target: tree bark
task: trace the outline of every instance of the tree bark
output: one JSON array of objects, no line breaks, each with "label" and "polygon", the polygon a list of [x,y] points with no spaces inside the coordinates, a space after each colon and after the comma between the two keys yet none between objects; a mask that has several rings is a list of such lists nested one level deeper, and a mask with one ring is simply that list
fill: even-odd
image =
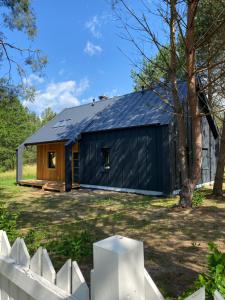
[{"label": "tree bark", "polygon": [[170,46],[171,50],[170,65],[171,70],[170,75],[170,79],[172,87],[172,91],[174,108],[175,115],[178,132],[178,149],[179,163],[181,174],[181,182],[182,188],[180,196],[180,205],[185,206],[191,206],[192,198],[192,190],[188,187],[190,186],[189,181],[188,174],[187,147],[187,129],[185,123],[184,112],[180,97],[179,96],[177,84],[177,65],[176,42],[176,20],[177,16],[176,9],[176,0],[171,0],[170,5],[171,5],[170,28]]},{"label": "tree bark", "polygon": [[[213,89],[211,83],[208,87],[208,102],[211,109],[213,105]],[[211,64],[210,60],[209,60],[207,68],[208,68],[207,73],[207,78],[208,76],[207,81],[208,83],[212,82],[212,73]],[[210,47],[209,45],[208,56],[209,58],[210,56]]]},{"label": "tree bark", "polygon": [[199,181],[201,176],[202,154],[202,144],[201,121],[196,84],[195,72],[196,70],[196,66],[195,31],[195,18],[198,4],[198,0],[192,0],[188,2],[187,26],[186,37],[186,59],[187,81],[187,97],[189,112],[190,120],[187,121],[191,123],[192,135],[192,146],[193,158],[192,165],[189,165],[190,170],[189,175],[183,183],[180,195],[180,205],[184,207],[190,207],[192,204],[193,192],[196,186]]},{"label": "tree bark", "polygon": [[213,190],[213,194],[216,196],[222,196],[223,194],[223,181],[224,177],[225,159],[225,112],[224,114],[223,125],[221,138],[220,145],[219,157],[218,158],[217,166],[215,178]]}]

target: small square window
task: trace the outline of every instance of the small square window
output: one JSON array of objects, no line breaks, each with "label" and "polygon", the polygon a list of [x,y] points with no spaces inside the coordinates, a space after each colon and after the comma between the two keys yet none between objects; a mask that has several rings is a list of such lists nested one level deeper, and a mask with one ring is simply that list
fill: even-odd
[{"label": "small square window", "polygon": [[110,168],[110,149],[108,148],[102,148],[103,164],[105,170],[109,170]]},{"label": "small square window", "polygon": [[208,170],[209,168],[209,164],[210,164],[209,160],[209,156],[208,149],[207,148],[203,148],[202,151],[202,169],[204,170]]},{"label": "small square window", "polygon": [[48,168],[53,169],[57,168],[56,167],[56,152],[48,152]]}]

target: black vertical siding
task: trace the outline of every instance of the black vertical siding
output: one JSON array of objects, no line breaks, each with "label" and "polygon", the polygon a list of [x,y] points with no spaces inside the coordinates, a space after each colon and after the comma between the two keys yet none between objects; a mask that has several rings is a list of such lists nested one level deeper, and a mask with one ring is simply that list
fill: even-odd
[{"label": "black vertical siding", "polygon": [[[145,190],[158,191],[166,193],[170,188],[170,184],[168,140],[169,136],[168,131],[168,126],[153,126],[149,127],[144,127],[83,134],[80,143],[80,180],[81,184],[97,185],[113,187],[137,189]],[[101,148],[110,148],[110,170],[104,170],[102,153]]]},{"label": "black vertical siding", "polygon": [[202,164],[201,179],[199,183],[203,183],[212,181],[214,179],[216,168],[216,151],[217,139],[215,139],[209,126],[209,124],[206,117],[202,117],[201,126],[202,124]]},{"label": "black vertical siding", "polygon": [[161,177],[163,182],[164,192],[167,195],[171,194],[172,190],[171,189],[172,182],[171,165],[170,147],[171,141],[170,128],[169,126],[165,126],[161,132],[161,141],[159,138],[158,143],[159,147],[162,142],[162,158],[160,161],[159,166],[162,170],[162,177]]},{"label": "black vertical siding", "polygon": [[[214,180],[216,168],[217,157],[218,137],[216,140],[209,125],[207,118],[203,116],[201,121],[202,137],[202,160],[201,177],[199,183],[200,184],[212,181]],[[170,127],[171,128],[170,133],[170,148],[171,166],[170,164],[171,172],[171,190],[177,190],[181,188],[181,184],[180,169],[178,159],[178,135],[177,131],[176,124],[171,124]],[[188,135],[189,163],[192,164],[193,160],[192,141],[191,123],[188,124]]]}]

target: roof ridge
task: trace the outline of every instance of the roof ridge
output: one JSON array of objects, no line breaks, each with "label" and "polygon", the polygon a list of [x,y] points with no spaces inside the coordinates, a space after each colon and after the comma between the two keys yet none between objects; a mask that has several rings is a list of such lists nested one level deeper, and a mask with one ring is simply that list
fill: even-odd
[{"label": "roof ridge", "polygon": [[[95,100],[94,104],[95,103],[100,103],[104,101],[104,102],[109,101],[115,98],[119,98],[129,95],[137,93],[141,93],[143,91],[135,91],[131,92],[124,94],[116,96],[110,97],[106,99],[102,100]],[[86,106],[91,104],[94,102],[87,102],[89,103],[85,103],[80,105],[64,108],[65,109],[61,111],[63,112],[65,110],[67,110],[80,107]],[[151,91],[150,89],[146,89],[145,91]]]},{"label": "roof ridge", "polygon": [[[134,91],[126,93],[121,95],[110,97],[106,99],[102,100],[95,100],[94,104],[95,103],[101,103],[102,101],[106,102],[104,101],[109,101],[115,98],[119,98],[129,95],[138,93],[142,93],[143,91],[141,90],[139,91]],[[81,105],[76,105],[71,107],[67,107],[62,110],[59,114],[64,111],[66,110],[70,110],[70,109],[82,107],[87,106],[92,104],[94,102],[87,102],[89,103],[79,104]],[[184,79],[180,79],[177,81],[178,83],[182,82],[186,82],[186,80]],[[147,88],[143,90],[145,91],[144,92],[148,91],[152,91],[151,89]],[[93,99],[95,99],[94,97]]]},{"label": "roof ridge", "polygon": [[97,101],[95,100],[94,102],[90,102],[79,105],[77,105],[70,107],[65,108],[61,111],[63,112],[63,111],[75,108],[86,106],[90,105],[94,103],[99,103],[104,101],[105,102],[113,99],[118,97],[122,97],[123,95],[119,96],[114,96],[107,99],[101,100],[97,100]]}]

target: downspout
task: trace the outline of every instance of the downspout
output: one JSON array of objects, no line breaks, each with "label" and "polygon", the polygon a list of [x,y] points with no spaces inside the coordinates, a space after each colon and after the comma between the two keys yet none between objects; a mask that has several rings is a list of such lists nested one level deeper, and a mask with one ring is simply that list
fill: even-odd
[{"label": "downspout", "polygon": [[20,144],[16,150],[16,181],[17,185],[22,179],[23,175],[23,153],[25,146],[26,145],[22,144],[21,145]]}]

